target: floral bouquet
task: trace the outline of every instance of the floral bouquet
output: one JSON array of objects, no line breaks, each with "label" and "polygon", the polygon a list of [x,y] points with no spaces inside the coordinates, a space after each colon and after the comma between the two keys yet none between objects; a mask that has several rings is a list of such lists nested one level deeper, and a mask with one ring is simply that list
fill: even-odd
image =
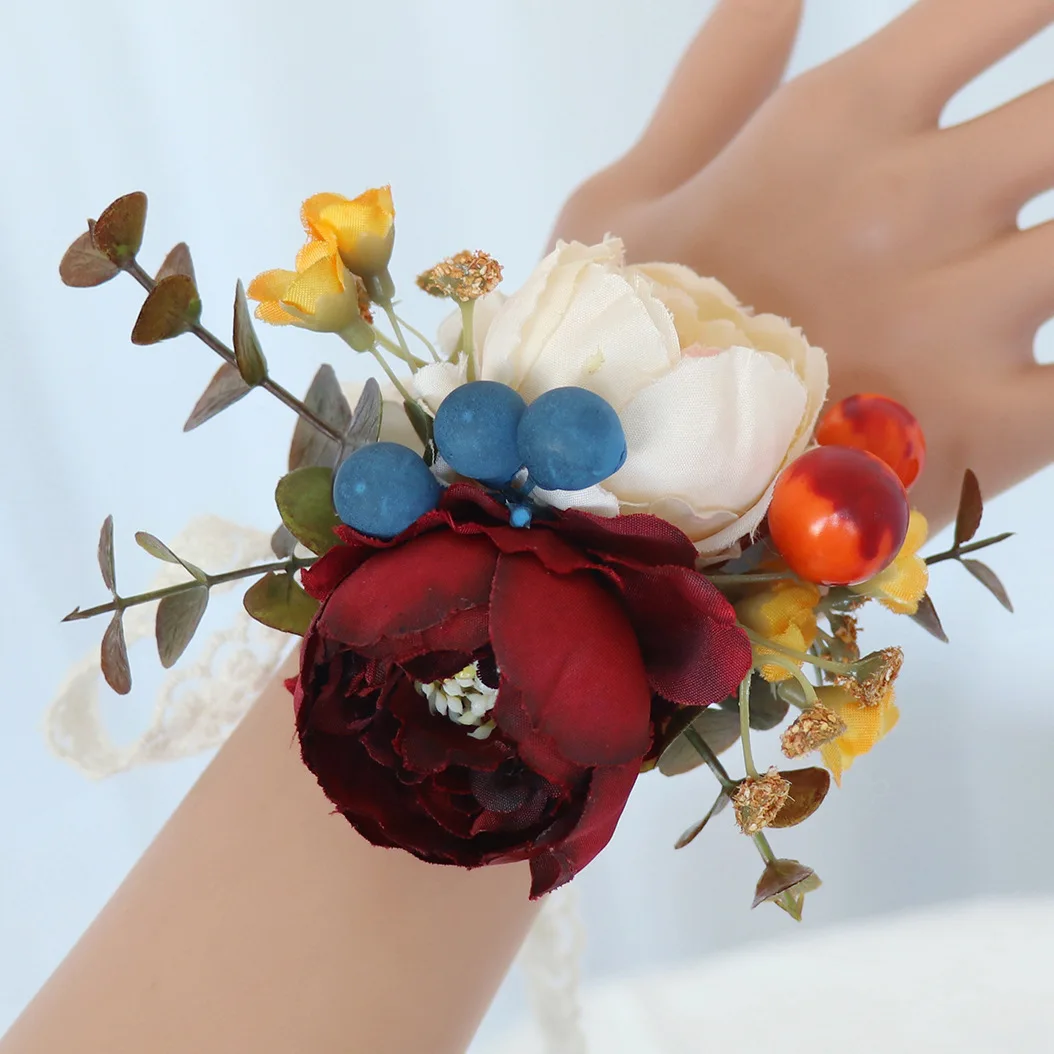
[{"label": "floral bouquet", "polygon": [[[501,266],[485,252],[460,252],[419,275],[418,286],[456,306],[433,345],[397,313],[390,270],[395,216],[388,187],[350,199],[326,192],[307,199],[300,215],[308,237],[291,270],[268,270],[236,290],[230,346],[201,325],[202,307],[187,246],[176,245],[153,278],[139,264],[147,198],[136,192],[113,202],[70,247],[59,270],[67,286],[94,286],[124,271],[148,292],[131,337],[144,346],[191,332],[224,360],[184,427],[194,429],[258,388],[272,394],[297,413],[287,473],[277,481],[273,562],[219,571],[196,567],[149,533],[135,535],[140,547],[187,573],[183,583],[128,597],[116,591],[112,517],[103,524],[98,559],[111,601],[66,617],[111,616],[100,647],[102,674],[116,692],[132,688],[121,617],[133,605],[157,601],[156,638],[162,666],[172,666],[191,642],[215,585],[250,579],[243,606],[262,624],[303,637],[298,675],[288,682],[303,760],[337,810],[370,842],[459,867],[529,860],[535,899],[572,878],[606,846],[640,773],[680,774],[705,764],[720,785],[710,811],[675,843],[685,847],[727,804],[765,861],[753,903],[772,901],[800,920],[804,895],[820,884],[810,867],[774,854],[764,832],[805,821],[856,759],[895,726],[894,683],[903,659],[899,647],[860,653],[857,612],[873,599],[945,639],[928,591],[928,565],[955,559],[1010,608],[996,574],[968,554],[1009,536],[973,541],[983,511],[977,480],[967,472],[952,549],[922,559],[927,523],[906,496],[925,464],[925,438],[910,411],[883,395],[860,394],[826,409],[827,357],[787,321],[743,307],[721,283],[674,264],[625,265],[621,242],[559,244],[512,296],[500,292]],[[303,400],[272,379],[250,316],[249,298],[262,321],[336,334],[354,351],[375,356],[390,384],[368,380],[352,408],[330,366],[322,366]],[[750,737],[781,726],[782,752],[791,761],[819,752],[820,765],[758,772]],[[744,774],[733,777],[720,758],[739,743]]]}]

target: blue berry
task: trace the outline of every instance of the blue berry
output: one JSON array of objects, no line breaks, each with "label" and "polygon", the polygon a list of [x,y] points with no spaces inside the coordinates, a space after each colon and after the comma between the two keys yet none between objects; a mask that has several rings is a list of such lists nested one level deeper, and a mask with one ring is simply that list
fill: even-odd
[{"label": "blue berry", "polygon": [[421,516],[435,508],[441,493],[440,484],[422,458],[408,447],[389,442],[376,442],[365,445],[350,455],[339,467],[334,477],[333,498],[335,510],[342,522],[365,535],[382,539],[390,539],[405,530]]},{"label": "blue berry", "polygon": [[603,398],[586,389],[575,387],[562,387],[545,392],[526,409],[518,428],[518,443],[520,455],[533,481],[545,490],[581,490],[601,482],[622,467],[627,454],[626,439],[617,414]]},{"label": "blue berry", "polygon": [[463,476],[499,486],[509,482],[522,467],[517,441],[517,428],[526,407],[524,400],[514,389],[495,381],[474,381],[458,387],[445,398],[435,415],[434,436],[438,452],[453,469]]},{"label": "blue berry", "polygon": [[525,528],[530,526],[533,518],[531,510],[527,505],[512,505],[510,508],[510,526],[517,528]]}]

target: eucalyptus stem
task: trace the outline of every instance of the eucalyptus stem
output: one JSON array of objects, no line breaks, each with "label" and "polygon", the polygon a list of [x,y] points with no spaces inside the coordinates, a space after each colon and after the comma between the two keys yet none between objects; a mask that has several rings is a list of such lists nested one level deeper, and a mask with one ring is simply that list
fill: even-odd
[{"label": "eucalyptus stem", "polygon": [[924,563],[931,565],[953,559],[957,559],[966,554],[972,553],[1002,542],[1013,536],[1013,532],[1005,532],[996,536],[976,542],[952,548],[946,551],[927,557]]},{"label": "eucalyptus stem", "polygon": [[704,575],[715,586],[772,582],[790,580],[797,580],[797,576],[790,572],[768,572],[753,574],[749,573],[741,574],[722,574]]},{"label": "eucalyptus stem", "polygon": [[797,661],[806,663],[833,673],[842,674],[852,674],[852,666],[803,652],[800,652],[782,645],[765,637],[746,627],[740,627],[751,642],[767,650]]},{"label": "eucalyptus stem", "polygon": [[754,779],[759,778],[753,759],[750,738],[750,691],[752,676],[749,672],[739,686],[740,737],[747,776]]},{"label": "eucalyptus stem", "polygon": [[75,621],[129,608],[205,586],[209,588],[237,580],[261,575],[271,572],[282,572],[291,573],[315,563],[315,557],[303,558],[291,557],[285,560],[236,569],[215,575],[205,574],[204,582],[195,578],[185,582],[128,597],[116,597],[109,603],[83,610],[77,609],[62,621]]},{"label": "eucalyptus stem", "polygon": [[[257,385],[273,395],[319,431],[338,443],[343,441],[342,434],[281,385],[266,375]],[[190,328],[191,332],[216,353],[229,365],[237,368],[236,358],[233,351],[210,331],[198,323],[194,323]],[[123,263],[122,268],[136,280],[148,293],[153,291],[157,283],[139,264],[137,260],[133,258]]]},{"label": "eucalyptus stem", "polygon": [[430,340],[408,322],[397,315],[399,319],[400,324],[414,336],[425,345],[435,362],[441,362],[442,359],[437,350]]},{"label": "eucalyptus stem", "polygon": [[700,756],[711,771],[724,791],[730,794],[734,792],[738,785],[730,776],[716,755],[695,729],[690,726],[683,733],[685,737]]}]

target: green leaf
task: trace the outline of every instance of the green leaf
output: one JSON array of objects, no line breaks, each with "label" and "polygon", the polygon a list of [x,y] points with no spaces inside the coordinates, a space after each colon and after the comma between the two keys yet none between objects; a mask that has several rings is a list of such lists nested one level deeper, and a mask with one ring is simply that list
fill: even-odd
[{"label": "green leaf", "polygon": [[721,813],[730,802],[729,796],[723,789],[708,812],[703,819],[683,833],[675,844],[674,848],[679,849],[683,848],[692,842],[702,831],[711,819]]},{"label": "green leaf", "polygon": [[192,639],[206,609],[209,597],[209,588],[203,584],[165,597],[158,604],[155,627],[158,652],[162,666],[168,669],[179,659]]},{"label": "green leaf", "polygon": [[916,613],[910,616],[914,622],[921,626],[939,640],[945,643],[949,641],[929,594],[927,593],[921,599]]},{"label": "green leaf", "polygon": [[120,268],[96,248],[90,231],[85,231],[68,248],[59,265],[59,274],[63,283],[70,287],[85,288],[97,286],[111,279],[120,272]]},{"label": "green leaf", "polygon": [[141,346],[148,345],[176,337],[192,328],[200,319],[202,307],[193,279],[183,274],[172,274],[158,282],[145,300],[135,323],[131,336],[132,343]]},{"label": "green leaf", "polygon": [[136,256],[142,243],[147,209],[147,196],[141,192],[133,192],[117,199],[108,206],[90,228],[94,246],[114,264],[120,265]]},{"label": "green leaf", "polygon": [[[788,701],[778,692],[776,685],[770,683],[756,673],[751,679],[750,702],[750,728],[759,731],[768,731],[782,723],[789,709]],[[737,697],[731,697],[718,704],[722,708],[734,712],[738,722],[739,706]]]},{"label": "green leaf", "polygon": [[206,584],[208,580],[206,573],[195,565],[190,563],[177,555],[156,537],[146,532],[136,532],[135,540],[146,552],[157,559],[170,563],[180,565],[201,583]]},{"label": "green leaf", "polygon": [[240,279],[237,283],[234,305],[233,346],[238,370],[245,383],[251,386],[259,385],[267,376],[267,364],[253,326],[243,286]]},{"label": "green leaf", "polygon": [[[690,720],[687,725],[696,731],[716,755],[722,753],[738,741],[740,733],[739,713],[718,707],[709,707]],[[662,752],[657,765],[660,772],[667,776],[679,775],[692,770],[703,764],[703,760],[681,730]]]},{"label": "green leaf", "polygon": [[252,387],[246,384],[235,366],[224,363],[218,370],[195,406],[183,427],[183,432],[189,432],[241,399],[251,391]]},{"label": "green leaf", "polygon": [[290,574],[270,572],[246,591],[243,602],[248,614],[262,624],[281,631],[303,636],[319,606],[318,602],[309,596]]},{"label": "green leaf", "polygon": [[109,591],[116,597],[114,545],[113,536],[113,516],[109,515],[105,519],[100,532],[98,547],[98,560],[104,583]]},{"label": "green leaf", "polygon": [[345,433],[341,460],[361,447],[378,440],[381,428],[383,409],[383,399],[379,385],[373,377],[366,380],[352,415],[350,423]]},{"label": "green leaf", "polygon": [[121,611],[116,611],[113,616],[103,636],[101,647],[100,665],[104,678],[112,689],[119,694],[126,695],[131,691],[131,677]]},{"label": "green leaf", "polygon": [[981,561],[972,559],[960,559],[963,566],[987,589],[991,592],[1007,611],[1013,613],[1013,605],[1003,584],[994,571]]},{"label": "green leaf", "polygon": [[779,772],[790,784],[790,792],[785,803],[777,815],[768,825],[774,828],[784,828],[794,826],[802,822],[814,813],[822,803],[826,796],[830,787],[830,776],[827,770],[819,767],[812,767],[803,769]]},{"label": "green leaf", "polygon": [[180,242],[169,251],[161,265],[155,277],[155,281],[159,282],[171,275],[178,274],[186,276],[195,282],[195,273],[189,249],[186,243]]},{"label": "green leaf", "polygon": [[[352,412],[331,365],[323,364],[316,373],[304,398],[305,405],[324,421],[331,425],[338,434],[344,435],[352,421]],[[298,418],[290,447],[288,464],[290,471],[305,467],[319,466],[333,468],[337,465],[340,455],[340,445],[305,419]]]},{"label": "green leaf", "polygon": [[282,478],[276,488],[276,503],[283,522],[296,539],[316,554],[321,554],[339,543],[333,529],[341,523],[332,506],[333,469],[322,466],[310,466],[295,470]]},{"label": "green leaf", "polygon": [[755,897],[751,907],[755,908],[766,901],[774,900],[782,894],[788,892],[795,896],[811,891],[819,886],[819,880],[812,869],[792,859],[778,859],[767,864],[757,885]]},{"label": "green leaf", "polygon": [[976,476],[971,469],[967,469],[963,479],[954,535],[954,545],[956,549],[974,537],[981,523],[983,512],[983,502],[979,484]]},{"label": "green leaf", "polygon": [[403,401],[404,410],[416,434],[423,444],[424,450],[423,457],[427,464],[432,465],[435,460],[434,427],[434,418],[423,410],[417,402]]}]

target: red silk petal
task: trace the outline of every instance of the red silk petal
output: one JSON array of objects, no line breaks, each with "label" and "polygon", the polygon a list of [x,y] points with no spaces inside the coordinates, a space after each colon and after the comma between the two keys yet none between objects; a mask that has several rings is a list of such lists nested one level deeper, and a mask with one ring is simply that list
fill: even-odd
[{"label": "red silk petal", "polygon": [[650,746],[649,720],[651,692],[635,635],[622,607],[591,572],[555,576],[529,555],[502,556],[498,562],[491,602],[491,636],[497,665],[504,679],[519,688],[524,705],[536,729],[551,737],[564,759],[586,765],[618,765],[643,756]]}]

